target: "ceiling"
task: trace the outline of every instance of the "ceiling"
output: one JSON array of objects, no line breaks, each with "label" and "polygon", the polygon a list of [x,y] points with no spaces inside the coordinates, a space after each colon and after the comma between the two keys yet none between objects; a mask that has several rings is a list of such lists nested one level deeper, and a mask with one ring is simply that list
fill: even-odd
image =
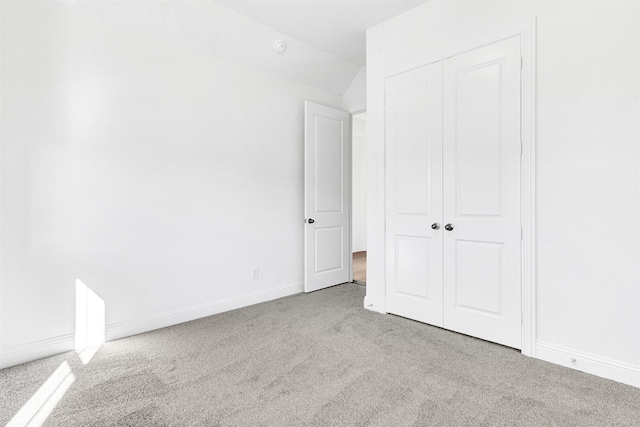
[{"label": "ceiling", "polygon": [[428,0],[282,0],[278,1],[268,0],[218,0],[219,3],[247,17],[332,55],[360,66],[366,65],[365,30],[426,2]]}]

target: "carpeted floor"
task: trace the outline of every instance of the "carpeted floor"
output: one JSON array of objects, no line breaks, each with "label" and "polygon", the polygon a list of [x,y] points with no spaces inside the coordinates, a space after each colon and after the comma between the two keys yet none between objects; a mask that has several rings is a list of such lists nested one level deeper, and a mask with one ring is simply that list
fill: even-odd
[{"label": "carpeted floor", "polygon": [[45,425],[66,426],[376,426],[640,426],[640,389],[625,385],[522,356],[518,351],[391,315],[383,315],[362,309],[365,288],[350,283],[309,294],[293,296],[104,344],[87,366],[72,352],[0,371],[0,425],[7,423],[61,364],[69,363],[75,380],[47,419]]}]

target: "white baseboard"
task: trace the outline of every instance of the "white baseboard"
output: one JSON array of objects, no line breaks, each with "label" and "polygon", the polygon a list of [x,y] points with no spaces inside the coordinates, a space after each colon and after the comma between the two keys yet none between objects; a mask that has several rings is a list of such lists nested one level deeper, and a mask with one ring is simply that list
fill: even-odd
[{"label": "white baseboard", "polygon": [[304,284],[300,282],[238,296],[167,312],[145,319],[109,324],[106,328],[106,340],[109,341],[126,337],[170,326],[189,321],[256,304],[304,292]]},{"label": "white baseboard", "polygon": [[537,341],[536,346],[536,358],[598,376],[640,388],[640,365],[634,365],[599,356],[544,342]]},{"label": "white baseboard", "polygon": [[54,355],[73,350],[74,348],[74,334],[66,334],[32,342],[8,348],[8,349],[0,354],[0,369],[2,369],[35,360]]},{"label": "white baseboard", "polygon": [[[207,303],[159,314],[150,318],[106,325],[106,340],[109,341],[134,335],[220,313],[275,299],[300,293],[304,291],[303,283],[301,282]],[[0,353],[0,369],[9,367],[46,357],[72,350],[74,349],[74,335],[73,333],[8,348],[5,352]]]},{"label": "white baseboard", "polygon": [[381,312],[378,307],[377,302],[376,300],[370,297],[366,296],[365,295],[364,302],[364,308],[365,308],[372,311]]}]

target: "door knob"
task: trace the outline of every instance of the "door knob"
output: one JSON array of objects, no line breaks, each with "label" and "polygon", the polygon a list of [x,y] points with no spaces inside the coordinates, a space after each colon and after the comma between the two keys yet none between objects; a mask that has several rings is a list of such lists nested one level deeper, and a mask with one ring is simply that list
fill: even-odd
[{"label": "door knob", "polygon": [[452,231],[454,227],[453,228],[452,224],[448,223],[450,224],[446,224],[445,227],[445,229],[448,231]]},{"label": "door knob", "polygon": [[316,221],[314,219],[310,218],[309,220],[308,218],[308,223],[311,224],[312,224]]},{"label": "door knob", "polygon": [[441,226],[437,223],[433,223],[431,226],[432,229],[434,230],[438,230],[440,227]]}]

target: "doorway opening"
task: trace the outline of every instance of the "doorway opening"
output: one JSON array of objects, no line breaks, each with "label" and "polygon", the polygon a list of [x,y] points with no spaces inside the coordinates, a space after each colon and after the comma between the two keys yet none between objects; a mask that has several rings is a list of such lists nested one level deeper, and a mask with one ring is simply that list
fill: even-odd
[{"label": "doorway opening", "polygon": [[352,244],[352,261],[353,281],[354,283],[366,286],[367,234],[367,164],[366,145],[367,141],[366,128],[366,112],[352,114],[352,136],[352,202],[351,206],[352,216],[352,234],[351,238]]}]

